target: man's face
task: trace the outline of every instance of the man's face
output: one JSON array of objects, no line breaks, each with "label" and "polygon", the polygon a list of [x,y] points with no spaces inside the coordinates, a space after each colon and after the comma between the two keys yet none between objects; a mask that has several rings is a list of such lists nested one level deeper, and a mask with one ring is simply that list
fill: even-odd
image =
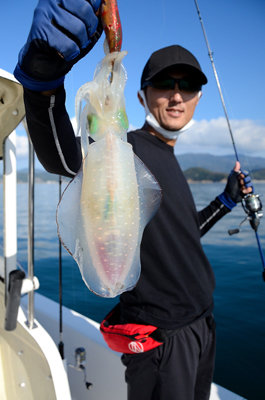
[{"label": "man's face", "polygon": [[[174,87],[175,88],[167,89],[148,86],[146,90],[146,98],[149,109],[163,129],[175,131],[182,128],[192,119],[194,112],[199,100],[198,90],[194,91],[179,89],[179,85],[177,82]],[[170,77],[177,79],[189,77],[183,72],[172,72],[167,74]]]}]

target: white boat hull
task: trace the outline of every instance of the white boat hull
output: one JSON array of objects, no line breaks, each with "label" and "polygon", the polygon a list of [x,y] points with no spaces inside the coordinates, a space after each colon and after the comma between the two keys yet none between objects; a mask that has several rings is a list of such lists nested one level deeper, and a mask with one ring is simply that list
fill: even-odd
[{"label": "white boat hull", "polygon": [[[101,400],[105,398],[112,400],[125,400],[127,396],[127,390],[124,378],[124,374],[125,370],[120,360],[120,354],[109,349],[104,341],[100,332],[98,323],[70,309],[63,307],[63,339],[66,359],[68,364],[75,364],[75,350],[80,347],[85,347],[87,357],[86,364],[86,380],[93,384],[88,394],[84,380],[83,374],[68,366],[68,376],[73,400],[84,400],[89,398],[91,400]],[[41,295],[35,294],[35,313],[36,317],[40,322],[45,327],[56,343],[59,343],[59,331],[58,326],[59,304]],[[242,400],[243,398],[213,383],[210,400]]]},{"label": "white boat hull", "polygon": [[0,287],[0,399],[3,400],[59,400],[71,400],[70,391],[67,375],[64,366],[54,342],[46,331],[36,320],[34,328],[30,330],[27,326],[26,321],[27,319],[22,309],[19,309],[17,325],[16,329],[12,331],[6,331],[4,328],[5,312],[4,301],[4,286],[1,282]]}]

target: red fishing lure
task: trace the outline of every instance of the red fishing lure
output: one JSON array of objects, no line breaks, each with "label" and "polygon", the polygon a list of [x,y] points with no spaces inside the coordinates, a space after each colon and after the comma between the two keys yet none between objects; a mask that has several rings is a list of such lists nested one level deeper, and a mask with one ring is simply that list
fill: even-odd
[{"label": "red fishing lure", "polygon": [[103,0],[101,7],[101,17],[103,28],[105,33],[109,48],[110,52],[120,51],[122,44],[122,31],[120,18],[118,9],[117,0]]}]

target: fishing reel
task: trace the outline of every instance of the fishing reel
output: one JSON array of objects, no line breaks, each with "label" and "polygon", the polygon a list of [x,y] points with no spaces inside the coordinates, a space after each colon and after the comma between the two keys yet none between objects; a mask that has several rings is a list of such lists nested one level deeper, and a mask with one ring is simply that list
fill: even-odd
[{"label": "fishing reel", "polygon": [[[250,193],[243,197],[242,201],[241,201],[243,209],[247,215],[244,219],[240,224],[239,226],[241,226],[244,222],[248,220],[253,230],[256,232],[260,223],[260,219],[263,215],[262,208],[262,204],[260,198],[258,194]],[[240,231],[239,227],[238,229],[234,229],[228,230],[229,235],[232,235],[240,232]]]},{"label": "fishing reel", "polygon": [[68,364],[68,367],[70,367],[76,370],[76,371],[83,372],[84,376],[84,381],[86,389],[90,390],[93,386],[93,384],[89,382],[86,381],[86,369],[85,365],[86,359],[86,352],[85,348],[81,347],[79,347],[75,349],[75,364]]},{"label": "fishing reel", "polygon": [[249,221],[251,226],[256,232],[260,223],[260,219],[263,215],[262,208],[262,204],[258,194],[249,194],[243,198],[242,201],[242,206],[244,210],[247,214],[247,218]]}]

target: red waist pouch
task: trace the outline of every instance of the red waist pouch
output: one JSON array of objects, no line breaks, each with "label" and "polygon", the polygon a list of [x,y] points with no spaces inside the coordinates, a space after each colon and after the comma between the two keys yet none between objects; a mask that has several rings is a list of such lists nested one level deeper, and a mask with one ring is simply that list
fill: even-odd
[{"label": "red waist pouch", "polygon": [[115,351],[128,354],[141,353],[147,351],[162,345],[166,337],[171,336],[173,331],[165,331],[151,325],[146,325],[134,323],[126,323],[124,324],[118,323],[120,314],[119,303],[103,320],[100,325],[100,330],[108,346]]}]

